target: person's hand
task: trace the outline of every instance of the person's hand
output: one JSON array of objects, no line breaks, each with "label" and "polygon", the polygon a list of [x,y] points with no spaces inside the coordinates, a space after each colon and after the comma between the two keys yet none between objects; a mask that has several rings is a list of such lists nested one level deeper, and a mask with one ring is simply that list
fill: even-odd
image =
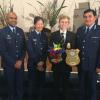
[{"label": "person's hand", "polygon": [[44,71],[44,63],[45,62],[42,61],[38,62],[37,67],[38,70],[40,71]]},{"label": "person's hand", "polygon": [[16,69],[20,69],[22,64],[22,62],[23,61],[20,60],[16,61],[15,66]]},{"label": "person's hand", "polygon": [[96,68],[96,72],[99,73],[100,73],[100,68]]},{"label": "person's hand", "polygon": [[72,66],[72,68],[77,66],[75,65],[70,65],[71,68]]}]

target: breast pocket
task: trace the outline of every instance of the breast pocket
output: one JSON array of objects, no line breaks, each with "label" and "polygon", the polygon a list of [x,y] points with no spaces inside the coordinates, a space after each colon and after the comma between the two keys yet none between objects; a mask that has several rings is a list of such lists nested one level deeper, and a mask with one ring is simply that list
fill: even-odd
[{"label": "breast pocket", "polygon": [[34,46],[36,46],[38,43],[36,38],[31,39],[34,41],[32,41]]},{"label": "breast pocket", "polygon": [[48,44],[46,40],[42,40],[41,45],[44,47],[46,47]]},{"label": "breast pocket", "polygon": [[100,37],[91,37],[91,42],[96,43],[99,41],[100,41]]},{"label": "breast pocket", "polygon": [[19,32],[18,34],[17,32],[16,37],[19,41],[21,41],[23,37],[22,36]]},{"label": "breast pocket", "polygon": [[6,38],[6,42],[7,44],[11,44],[12,42],[12,37],[9,35],[7,35]]},{"label": "breast pocket", "polygon": [[100,41],[100,37],[91,37],[91,45],[95,47],[97,47],[99,45]]}]

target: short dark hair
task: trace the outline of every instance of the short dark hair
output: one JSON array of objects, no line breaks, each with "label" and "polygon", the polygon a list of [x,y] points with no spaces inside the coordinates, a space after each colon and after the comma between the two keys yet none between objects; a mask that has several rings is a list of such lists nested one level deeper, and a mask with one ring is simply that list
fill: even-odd
[{"label": "short dark hair", "polygon": [[35,24],[40,20],[42,20],[44,24],[44,21],[42,17],[38,16],[37,15],[34,19],[34,24]]},{"label": "short dark hair", "polygon": [[84,14],[91,12],[92,12],[95,17],[97,15],[95,10],[91,9],[86,9],[88,10],[85,10],[83,15],[84,17]]}]

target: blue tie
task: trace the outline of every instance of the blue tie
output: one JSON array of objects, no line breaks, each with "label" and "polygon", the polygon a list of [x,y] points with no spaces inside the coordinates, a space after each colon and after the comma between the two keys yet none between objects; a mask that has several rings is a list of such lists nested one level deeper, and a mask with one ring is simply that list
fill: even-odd
[{"label": "blue tie", "polygon": [[86,30],[86,34],[90,33],[89,32],[89,26]]},{"label": "blue tie", "polygon": [[14,27],[13,29],[13,33],[16,34],[16,31]]}]

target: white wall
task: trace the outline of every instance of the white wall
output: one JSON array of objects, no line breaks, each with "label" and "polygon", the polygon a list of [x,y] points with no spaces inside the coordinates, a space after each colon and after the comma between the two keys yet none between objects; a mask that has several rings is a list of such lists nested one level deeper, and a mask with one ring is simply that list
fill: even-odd
[{"label": "white wall", "polygon": [[[14,11],[17,13],[18,17],[18,26],[19,26],[25,30],[26,31],[28,31],[29,27],[32,26],[32,22],[33,20],[29,15],[29,13],[34,13],[32,14],[38,15],[38,13],[36,13],[41,11],[39,10],[41,10],[39,4],[38,5],[37,0],[15,0],[11,0],[12,1],[12,4],[14,4]],[[93,8],[99,9],[98,8],[100,4],[100,0],[66,0],[64,5],[69,6],[65,8],[64,8],[61,13],[61,14],[63,13],[67,15],[71,18],[71,27],[73,27],[73,17],[74,9],[77,8],[78,8],[78,3],[83,2],[91,1],[90,2],[90,6]],[[38,0],[39,1],[44,2],[44,4],[48,2],[49,1],[51,1],[49,0]],[[9,7],[9,2],[10,0],[4,0],[6,2],[6,6],[7,4]],[[60,5],[63,0],[58,0],[58,6]],[[1,4],[3,0],[2,0],[0,0],[0,4],[3,5]],[[30,4],[34,6],[32,6],[28,5],[29,2]],[[52,1],[54,0],[51,0]],[[36,10],[37,8],[37,11]]]}]

